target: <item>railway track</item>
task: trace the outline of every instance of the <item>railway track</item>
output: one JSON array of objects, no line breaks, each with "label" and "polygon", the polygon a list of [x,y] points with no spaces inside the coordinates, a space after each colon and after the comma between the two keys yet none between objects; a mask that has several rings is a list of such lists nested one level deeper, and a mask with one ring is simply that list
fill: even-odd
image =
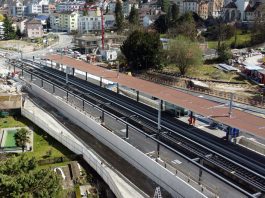
[{"label": "railway track", "polygon": [[[188,156],[192,160],[197,159],[206,167],[217,172],[223,176],[227,177],[238,185],[245,188],[249,192],[254,194],[259,192],[264,195],[265,189],[265,179],[264,175],[265,171],[264,165],[265,159],[260,156],[255,155],[249,156],[250,152],[245,151],[240,153],[235,150],[224,149],[224,145],[219,143],[213,139],[211,139],[189,133],[189,131],[183,123],[175,122],[175,120],[166,119],[162,119],[161,126],[161,131],[164,133],[158,133],[157,126],[157,111],[151,108],[120,95],[72,76],[69,77],[70,90],[75,94],[83,95],[84,99],[88,100],[96,105],[103,105],[105,110],[109,111],[119,117],[123,116],[128,118],[128,122],[140,128],[150,135],[154,135],[157,138],[175,149],[180,150]],[[38,68],[34,67],[32,61],[24,60],[22,61],[14,61],[12,64],[19,68],[37,75],[45,79],[49,79],[60,86],[65,87],[65,74],[60,71],[38,65]],[[237,156],[235,161],[233,156]],[[208,144],[204,144],[207,140]]]}]

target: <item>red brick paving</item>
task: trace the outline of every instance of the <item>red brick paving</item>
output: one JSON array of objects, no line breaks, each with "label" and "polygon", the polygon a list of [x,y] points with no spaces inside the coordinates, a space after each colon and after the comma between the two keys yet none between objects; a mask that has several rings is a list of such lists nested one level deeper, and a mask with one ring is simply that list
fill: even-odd
[{"label": "red brick paving", "polygon": [[265,138],[265,119],[256,116],[239,110],[233,109],[231,118],[228,115],[229,107],[217,107],[221,104],[184,93],[183,92],[144,80],[134,77],[123,74],[120,73],[118,78],[116,72],[109,70],[93,65],[87,63],[83,61],[77,60],[66,56],[54,55],[48,55],[47,58],[56,62],[62,64],[69,66],[96,76],[101,77],[120,84],[147,94],[163,100],[177,105],[183,107],[196,113],[212,119],[219,122],[233,127],[238,128],[242,131],[248,132],[254,135]]}]

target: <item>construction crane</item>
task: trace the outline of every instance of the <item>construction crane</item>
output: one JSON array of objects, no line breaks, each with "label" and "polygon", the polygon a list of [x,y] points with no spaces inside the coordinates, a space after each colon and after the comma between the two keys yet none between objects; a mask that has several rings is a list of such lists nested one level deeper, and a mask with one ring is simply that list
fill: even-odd
[{"label": "construction crane", "polygon": [[[101,1],[97,6],[100,8],[101,20],[101,34],[102,46],[102,50],[104,50],[104,40],[105,36],[104,38],[105,34],[104,36],[105,32],[104,21],[104,12],[106,9],[108,5],[108,4],[107,0],[105,0]],[[95,5],[96,4],[92,3],[85,3],[84,7],[84,11],[86,11],[91,10],[89,9]]]},{"label": "construction crane", "polygon": [[100,3],[99,8],[100,6],[101,18],[101,35],[102,39],[101,37],[102,41],[102,50],[104,50],[104,41],[105,37],[104,33],[105,34],[104,19],[104,12],[106,9],[108,5],[108,2],[105,0],[104,1]]}]

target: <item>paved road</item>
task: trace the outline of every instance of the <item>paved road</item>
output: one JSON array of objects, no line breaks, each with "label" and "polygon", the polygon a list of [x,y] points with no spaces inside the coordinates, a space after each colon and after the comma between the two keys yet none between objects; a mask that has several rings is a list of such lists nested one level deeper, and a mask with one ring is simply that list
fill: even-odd
[{"label": "paved road", "polygon": [[[56,34],[59,36],[59,41],[52,45],[42,49],[38,50],[32,52],[22,53],[23,58],[25,58],[32,59],[34,55],[35,58],[44,57],[47,53],[51,52],[56,48],[60,48],[71,47],[73,46],[72,39],[73,41],[73,36],[65,33],[53,33]],[[21,54],[17,52],[10,52],[9,50],[10,55],[9,58],[21,58]],[[0,51],[4,52],[8,52],[5,50],[0,50]]]}]

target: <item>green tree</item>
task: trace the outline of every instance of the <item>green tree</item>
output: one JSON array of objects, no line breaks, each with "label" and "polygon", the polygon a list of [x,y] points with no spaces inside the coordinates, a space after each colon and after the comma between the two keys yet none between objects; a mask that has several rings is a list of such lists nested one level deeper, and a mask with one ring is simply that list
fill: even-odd
[{"label": "green tree", "polygon": [[7,40],[15,39],[16,35],[16,33],[12,25],[12,21],[6,14],[3,22],[4,32],[4,39]]},{"label": "green tree", "polygon": [[115,12],[115,16],[116,24],[118,31],[121,31],[123,27],[124,19],[124,17],[122,9],[122,5],[120,0],[118,0],[116,3]]},{"label": "green tree", "polygon": [[60,180],[58,176],[57,176],[55,172],[49,169],[37,169],[37,163],[35,158],[28,158],[24,154],[17,158],[11,158],[1,164],[0,165],[0,197],[42,197],[40,198],[56,197],[61,190]]},{"label": "green tree", "polygon": [[15,133],[15,138],[16,144],[18,147],[22,147],[22,152],[24,152],[25,148],[27,143],[30,143],[30,136],[29,138],[30,132],[25,128],[20,128],[22,129],[18,129],[16,135]]},{"label": "green tree", "polygon": [[196,24],[194,20],[193,16],[191,12],[188,12],[184,14],[177,20],[177,26],[170,29],[170,32],[173,36],[174,37],[178,35],[182,35],[191,39],[191,40],[195,40],[197,35]]},{"label": "green tree", "polygon": [[169,0],[161,0],[161,10],[166,13],[168,12],[169,4]]},{"label": "green tree", "polygon": [[21,32],[19,28],[17,28],[16,33],[17,38],[20,39],[23,35],[22,36]]},{"label": "green tree", "polygon": [[168,31],[169,25],[167,15],[161,15],[155,20],[154,24],[154,28],[157,29],[155,30],[162,34],[166,33]]},{"label": "green tree", "polygon": [[172,20],[174,23],[177,22],[178,17],[179,13],[179,6],[178,6],[174,3],[172,6],[171,10],[171,14]]},{"label": "green tree", "polygon": [[138,11],[133,4],[133,8],[132,6],[129,16],[129,23],[133,25],[139,25],[139,16]]},{"label": "green tree", "polygon": [[178,67],[181,74],[181,75],[185,75],[189,69],[195,66],[201,65],[202,63],[202,53],[197,43],[194,42],[190,39],[182,36],[178,36],[175,40],[170,40],[167,52],[166,53],[168,57],[169,61],[169,62],[175,64],[177,68]]},{"label": "green tree", "polygon": [[222,43],[219,48],[218,51],[218,56],[219,56],[218,58],[220,62],[226,62],[230,59],[232,58],[232,53],[229,47],[224,43]]},{"label": "green tree", "polygon": [[121,52],[123,53],[132,69],[136,70],[145,69],[152,67],[154,67],[160,64],[160,54],[162,47],[162,45],[160,41],[160,36],[158,33],[152,32],[142,31],[136,30],[130,34],[121,47]]}]

